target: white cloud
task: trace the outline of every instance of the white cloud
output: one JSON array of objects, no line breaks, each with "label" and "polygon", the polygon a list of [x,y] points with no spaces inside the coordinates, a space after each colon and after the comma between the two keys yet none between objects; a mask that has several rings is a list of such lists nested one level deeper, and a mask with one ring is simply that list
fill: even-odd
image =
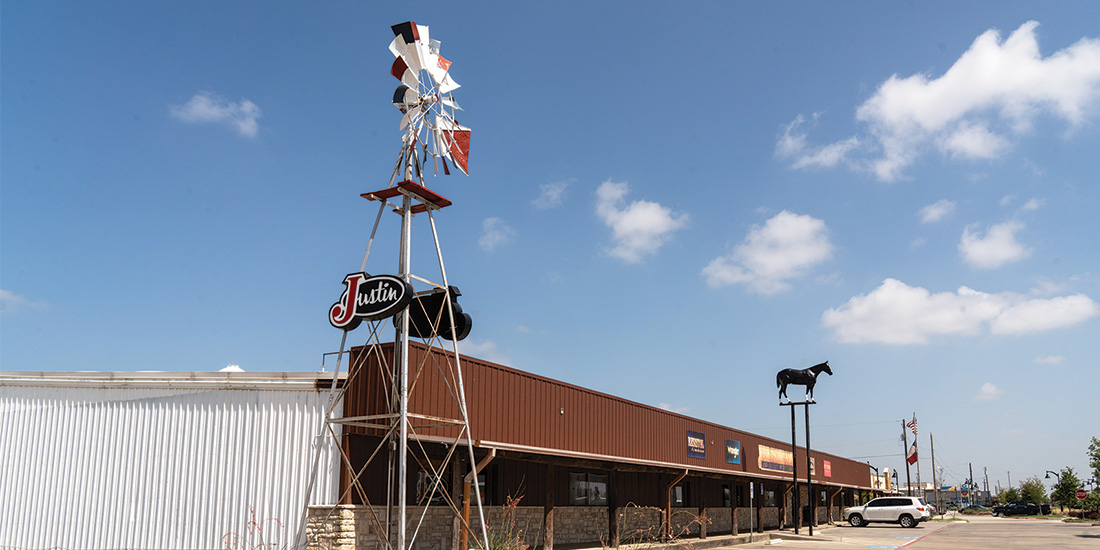
[{"label": "white cloud", "polygon": [[[891,76],[856,111],[856,119],[865,124],[871,138],[865,141],[875,144],[879,154],[859,162],[849,158],[850,165],[870,169],[881,181],[894,181],[926,151],[935,147],[952,157],[967,159],[988,159],[1000,156],[1013,147],[1008,135],[1020,135],[1032,131],[1034,119],[1041,115],[1054,115],[1077,127],[1096,114],[1093,109],[1100,94],[1100,39],[1085,38],[1044,58],[1040,53],[1036,31],[1039,23],[1029,20],[1003,40],[998,30],[990,30],[980,35],[946,72],[937,77],[927,74],[915,74],[907,77]],[[802,121],[800,116],[780,139],[777,153],[796,158],[795,165],[810,163],[813,156],[806,158],[794,155],[795,151],[816,150],[806,144],[806,136],[795,132]],[[826,146],[842,149],[856,137]]]},{"label": "white cloud", "polygon": [[938,141],[939,146],[942,151],[949,153],[954,157],[958,157],[974,159],[986,159],[995,158],[999,156],[1011,146],[1008,140],[991,132],[981,123],[975,123],[963,122],[947,135],[941,136]]},{"label": "white cloud", "polygon": [[868,294],[853,297],[841,307],[827,310],[822,314],[822,326],[832,330],[836,339],[844,343],[879,343],[899,345],[927,344],[934,335],[977,335],[988,325],[990,334],[1002,335],[1044,331],[1076,325],[1100,313],[1100,305],[1084,294],[1046,299],[1031,298],[1013,293],[989,294],[961,286],[956,292],[933,293],[923,288],[909,286],[895,279],[886,279],[880,286]]},{"label": "white cloud", "polygon": [[45,302],[39,302],[31,300],[5,289],[0,289],[0,314],[6,315],[10,315],[27,310],[39,310],[46,309],[50,306]]},{"label": "white cloud", "polygon": [[[780,158],[794,158],[792,165],[796,169],[811,168],[831,168],[843,162],[848,162],[849,153],[860,146],[860,140],[854,137],[824,146],[809,147],[806,142],[806,134],[798,128],[805,123],[805,118],[799,114],[793,121],[784,128],[783,134],[777,142],[775,154]],[[815,112],[814,120],[820,115]]]},{"label": "white cloud", "polygon": [[241,135],[247,137],[255,137],[258,132],[258,125],[257,120],[261,115],[260,107],[245,98],[240,102],[231,102],[215,94],[208,92],[202,92],[192,97],[186,104],[170,107],[170,115],[185,122],[192,123],[219,123],[228,125]]},{"label": "white cloud", "polygon": [[1002,223],[991,226],[984,237],[976,232],[972,233],[969,227],[965,228],[958,245],[958,249],[964,260],[973,267],[980,269],[992,269],[1000,267],[1007,263],[1018,261],[1030,256],[1032,249],[1016,242],[1016,233],[1025,227],[1023,223],[1015,221],[1007,221]]},{"label": "white cloud", "polygon": [[489,341],[478,342],[468,338],[463,340],[460,349],[461,354],[472,357],[508,366],[511,362],[510,358],[499,351],[495,342]]},{"label": "white cloud", "polygon": [[1059,355],[1050,355],[1046,356],[1042,356],[1036,357],[1033,361],[1034,364],[1041,365],[1061,365],[1064,361],[1066,357]]},{"label": "white cloud", "polygon": [[956,206],[955,202],[946,199],[942,199],[932,204],[924,207],[920,209],[919,214],[922,223],[926,224],[940,221],[955,212]]},{"label": "white cloud", "polygon": [[670,404],[663,402],[657,404],[658,408],[659,408],[667,411],[687,415],[690,411],[690,407],[676,407]]},{"label": "white cloud", "polygon": [[494,217],[484,219],[482,224],[483,234],[478,240],[479,245],[485,252],[490,252],[503,245],[510,243],[514,238],[516,233],[505,221],[500,218]]},{"label": "white cloud", "polygon": [[623,182],[604,181],[597,190],[596,214],[612,231],[612,247],[607,251],[609,255],[628,263],[638,263],[646,256],[655,254],[659,248],[670,240],[674,232],[686,227],[689,218],[687,214],[675,214],[668,208],[653,202],[638,200],[624,206],[626,196],[629,191],[628,183]]},{"label": "white cloud", "polygon": [[998,387],[991,383],[987,382],[981,386],[978,392],[974,397],[974,401],[990,401],[998,399],[1001,396],[1002,392]]},{"label": "white cloud", "polygon": [[773,294],[790,288],[789,280],[803,276],[809,269],[831,257],[833,247],[829,240],[824,221],[805,215],[800,215],[784,210],[769,220],[762,226],[754,226],[742,242],[731,253],[713,260],[701,271],[710,287],[718,287],[740,283],[761,294]]},{"label": "white cloud", "polygon": [[1041,207],[1042,203],[1041,199],[1034,198],[1030,198],[1025,204],[1020,207],[1020,211],[1033,211],[1037,210]]},{"label": "white cloud", "polygon": [[1037,298],[1016,303],[1003,311],[993,320],[990,327],[993,334],[1016,334],[1045,331],[1075,325],[1100,313],[1100,306],[1090,298],[1082,294],[1044,299]]},{"label": "white cloud", "polygon": [[532,205],[539,209],[549,209],[561,205],[563,201],[569,186],[576,181],[575,177],[570,179],[539,185],[540,195],[532,201]]}]

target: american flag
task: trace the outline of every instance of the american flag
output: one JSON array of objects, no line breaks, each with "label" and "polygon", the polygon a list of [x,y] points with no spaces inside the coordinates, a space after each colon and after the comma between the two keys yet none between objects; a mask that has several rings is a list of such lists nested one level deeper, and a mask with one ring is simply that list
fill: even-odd
[{"label": "american flag", "polygon": [[907,426],[912,430],[914,436],[916,436],[918,432],[917,425],[917,420],[914,413],[914,415],[913,420],[908,423],[907,422]]}]

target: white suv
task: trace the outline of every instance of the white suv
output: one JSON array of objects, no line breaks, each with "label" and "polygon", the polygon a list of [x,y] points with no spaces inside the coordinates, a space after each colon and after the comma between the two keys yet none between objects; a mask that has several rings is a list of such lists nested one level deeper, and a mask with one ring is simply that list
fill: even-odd
[{"label": "white suv", "polygon": [[873,522],[880,522],[897,523],[903,527],[914,527],[922,521],[927,521],[931,519],[931,507],[918,497],[880,497],[872,500],[862,506],[847,507],[843,509],[842,516],[854,527],[861,527]]}]

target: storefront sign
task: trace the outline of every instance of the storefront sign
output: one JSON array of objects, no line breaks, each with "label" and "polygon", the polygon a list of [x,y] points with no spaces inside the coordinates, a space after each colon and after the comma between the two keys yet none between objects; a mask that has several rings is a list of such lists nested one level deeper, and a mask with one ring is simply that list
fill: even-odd
[{"label": "storefront sign", "polygon": [[705,434],[698,432],[687,430],[687,455],[689,458],[706,459],[705,446]]},{"label": "storefront sign", "polygon": [[344,281],[346,287],[339,301],[330,308],[329,316],[330,324],[337,328],[348,330],[356,328],[361,321],[385,318],[393,315],[404,309],[412,299],[414,294],[412,286],[396,276],[388,275],[370,276],[363,272],[348,274]]},{"label": "storefront sign", "polygon": [[741,443],[737,440],[725,439],[725,450],[726,462],[730,464],[741,464]]},{"label": "storefront sign", "polygon": [[791,451],[774,448],[762,445],[758,445],[758,466],[761,470],[774,472],[789,473],[793,473],[793,460]]},{"label": "storefront sign", "polygon": [[827,460],[825,460],[824,462],[823,460],[824,468],[824,476],[827,477],[831,477],[831,462]]}]

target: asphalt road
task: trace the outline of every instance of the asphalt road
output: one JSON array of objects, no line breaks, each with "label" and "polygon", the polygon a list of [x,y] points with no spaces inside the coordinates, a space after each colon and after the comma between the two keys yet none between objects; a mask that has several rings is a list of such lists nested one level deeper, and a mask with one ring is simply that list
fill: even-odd
[{"label": "asphalt road", "polygon": [[1027,549],[1077,549],[1100,550],[1100,527],[1087,523],[1064,523],[1058,520],[995,518],[988,516],[967,516],[968,522],[926,522],[908,530],[895,525],[877,524],[859,528],[843,525],[815,532],[814,540],[796,540],[786,539],[779,543],[772,541],[771,545],[760,543],[731,547],[731,549],[750,548],[834,549],[901,548],[912,550]]}]

